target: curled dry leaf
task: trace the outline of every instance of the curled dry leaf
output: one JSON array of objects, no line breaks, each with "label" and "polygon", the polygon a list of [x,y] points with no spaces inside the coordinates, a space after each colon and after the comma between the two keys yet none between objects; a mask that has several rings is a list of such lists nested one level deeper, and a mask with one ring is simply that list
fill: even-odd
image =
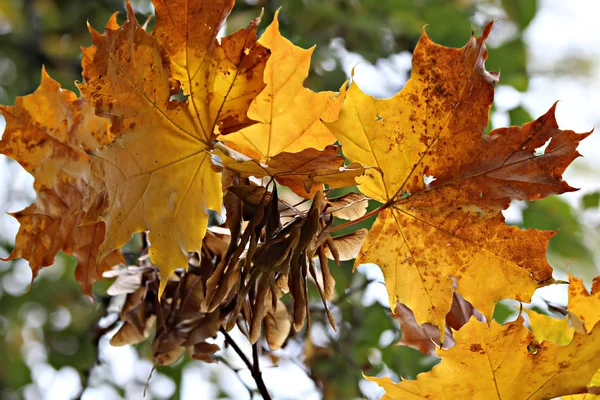
[{"label": "curled dry leaf", "polygon": [[103,278],[116,278],[107,290],[107,295],[114,296],[132,293],[139,289],[142,284],[142,278],[144,273],[152,271],[154,268],[147,266],[128,266],[127,268],[107,271],[103,273]]},{"label": "curled dry leaf", "polygon": [[437,356],[437,348],[441,347],[446,348],[450,348],[454,343],[451,332],[447,326],[443,342],[443,346],[441,342],[439,328],[429,323],[426,323],[421,325],[415,320],[414,315],[409,308],[402,304],[397,304],[393,316],[400,322],[402,335],[401,339],[395,344],[413,348],[425,354],[432,356]]},{"label": "curled dry leaf", "polygon": [[124,323],[112,339],[110,344],[119,345],[138,343],[148,337],[156,319],[156,331],[152,346],[155,362],[161,365],[171,364],[181,357],[187,348],[191,357],[208,362],[213,361],[215,352],[220,348],[216,345],[207,341],[215,336],[232,308],[226,304],[210,312],[203,312],[202,307],[207,289],[206,283],[214,268],[224,256],[231,237],[223,232],[214,233],[214,229],[208,231],[204,238],[201,255],[191,257],[188,271],[178,270],[166,283],[159,303],[158,298],[160,277],[156,268],[146,265],[111,274],[118,278],[109,290],[118,291],[121,287],[118,277],[139,274],[140,285],[133,293],[126,284],[128,293],[120,316]]},{"label": "curled dry leaf", "polygon": [[266,86],[249,107],[248,117],[261,123],[220,138],[238,151],[261,162],[269,161],[273,157],[283,152],[296,153],[309,148],[322,149],[335,142],[335,138],[322,122],[337,119],[344,97],[347,84],[343,84],[340,93],[328,92],[316,93],[304,87],[302,82],[307,78],[310,67],[310,60],[315,47],[305,50],[295,46],[280,34],[277,10],[274,20],[261,36],[258,43],[272,50],[272,54],[267,64],[264,77]]},{"label": "curled dry leaf", "polygon": [[442,343],[439,328],[429,323],[420,325],[415,319],[411,310],[403,304],[398,304],[394,310],[393,317],[400,322],[402,335],[401,340],[395,344],[411,347],[431,356],[437,356],[437,349],[440,348],[448,349],[454,345],[453,330],[456,331],[462,328],[473,316],[480,322],[484,322],[484,317],[468,302],[459,295],[455,293],[453,299],[452,307],[446,318],[446,325]]},{"label": "curled dry leaf", "polygon": [[104,238],[105,226],[103,222],[81,226],[84,214],[81,203],[91,178],[91,162],[86,152],[111,142],[113,138],[108,121],[95,115],[93,109],[86,100],[78,98],[73,92],[64,89],[43,70],[40,85],[33,94],[17,98],[15,106],[0,106],[0,110],[6,120],[6,129],[0,142],[0,152],[18,161],[35,179],[34,186],[37,196],[36,202],[23,210],[12,214],[21,225],[17,235],[14,249],[6,260],[22,257],[28,260],[35,279],[40,269],[53,263],[57,252],[61,250],[77,259],[76,277],[85,293],[90,296],[92,284],[101,277],[103,272],[124,261],[120,251],[111,251],[99,256],[99,248]]},{"label": "curled dry leaf", "polygon": [[[420,323],[429,322],[444,329],[446,315],[451,308],[452,294],[456,291],[490,319],[497,301],[507,298],[528,302],[536,289],[553,282],[552,271],[546,259],[547,244],[555,232],[520,228],[506,225],[502,213],[513,199],[534,200],[551,195],[575,190],[562,180],[562,173],[579,154],[575,148],[587,135],[559,129],[554,114],[555,107],[535,121],[522,126],[498,129],[485,133],[498,75],[485,70],[484,63],[487,57],[485,42],[491,30],[490,23],[479,38],[472,37],[462,49],[452,49],[433,43],[424,32],[414,51],[411,77],[403,89],[391,99],[376,99],[364,94],[354,82],[349,89],[338,121],[327,124],[343,147],[344,154],[352,161],[371,167],[364,176],[357,178],[361,193],[386,204],[365,240],[355,265],[377,263],[383,271],[391,305],[399,301],[411,308]],[[535,151],[548,141],[548,145],[541,156]]]},{"label": "curled dry leaf", "polygon": [[[120,313],[120,318],[123,322],[123,324],[110,341],[111,345],[116,346],[121,346],[129,344],[136,344],[148,338],[155,320],[155,314],[153,311],[153,307],[156,302],[155,298],[156,294],[151,289],[157,285],[155,272],[152,267],[148,270],[137,267],[131,270],[126,274],[139,276],[139,287],[134,291],[128,293]],[[110,286],[117,286],[112,290],[117,291],[119,286],[118,279]]]},{"label": "curled dry leaf", "polygon": [[[80,91],[94,106],[97,114],[110,119],[117,140],[92,154],[94,178],[89,196],[91,204],[107,204],[106,211],[89,214],[107,223],[106,237],[101,249],[102,255],[124,245],[134,232],[149,231],[150,259],[160,268],[163,285],[173,270],[187,267],[188,252],[198,252],[208,224],[208,209],[220,212],[222,201],[221,177],[212,170],[209,152],[217,135],[234,131],[253,123],[246,116],[247,110],[254,97],[264,88],[263,73],[269,51],[256,42],[258,18],[247,27],[217,41],[217,35],[233,5],[233,0],[202,1],[186,2],[181,0],[167,1],[156,0],[155,5],[157,23],[151,36],[140,27],[129,4],[127,22],[115,29],[107,29],[101,34],[90,28],[93,45],[83,50],[83,83],[79,84]],[[180,87],[188,97],[186,101],[171,100],[171,96],[179,93]]]}]

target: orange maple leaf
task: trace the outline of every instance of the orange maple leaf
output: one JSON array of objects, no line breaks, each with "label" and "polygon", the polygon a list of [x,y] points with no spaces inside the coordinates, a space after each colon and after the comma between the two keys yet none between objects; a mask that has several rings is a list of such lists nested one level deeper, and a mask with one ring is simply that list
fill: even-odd
[{"label": "orange maple leaf", "polygon": [[[501,211],[507,208],[511,200],[535,200],[554,194],[575,190],[562,180],[562,172],[579,155],[576,150],[579,141],[588,135],[558,129],[553,108],[537,120],[520,127],[498,129],[485,133],[498,75],[485,70],[484,62],[487,57],[485,41],[491,30],[490,23],[479,38],[472,37],[463,49],[454,49],[434,44],[424,32],[414,52],[412,75],[403,90],[390,99],[376,99],[365,95],[354,82],[349,89],[338,122],[326,123],[341,143],[345,155],[351,160],[372,167],[357,181],[363,193],[384,203],[384,208],[367,236],[355,264],[376,263],[383,269],[392,308],[398,300],[412,309],[419,323],[431,322],[444,331],[445,318],[452,304],[452,295],[455,290],[490,319],[497,301],[508,297],[527,302],[535,289],[553,282],[551,268],[546,260],[546,245],[555,232],[520,228],[506,225]],[[537,154],[535,150],[550,141],[543,154]]]},{"label": "orange maple leaf", "polygon": [[[94,179],[90,197],[92,203],[108,205],[104,214],[90,209],[90,215],[106,222],[107,230],[101,253],[105,254],[124,245],[134,232],[149,231],[150,259],[160,268],[163,286],[174,269],[187,267],[188,252],[199,251],[208,223],[208,210],[221,211],[222,195],[220,175],[211,169],[210,153],[216,136],[237,130],[252,123],[246,116],[248,106],[264,86],[263,73],[269,51],[256,43],[258,18],[247,27],[217,41],[217,34],[234,4],[232,0],[204,1],[157,1],[155,3],[157,23],[151,36],[138,23],[128,3],[128,20],[120,27],[107,29],[101,34],[90,28],[93,46],[83,50],[83,83],[79,85],[83,95],[94,105],[97,114],[110,118],[117,140],[92,154]],[[188,98],[180,103],[170,97],[179,94],[180,87]]]},{"label": "orange maple leaf", "polygon": [[108,120],[96,116],[92,107],[83,99],[78,99],[73,92],[64,89],[43,70],[40,87],[32,94],[24,97],[18,97],[15,106],[0,106],[0,110],[6,119],[6,129],[0,143],[0,152],[16,160],[35,177],[34,188],[37,195],[36,202],[23,210],[12,214],[21,224],[13,251],[6,260],[21,257],[28,260],[35,278],[41,268],[52,264],[59,249],[74,256],[77,260],[76,277],[85,293],[91,296],[91,286],[109,268],[124,261],[120,252],[111,252],[98,259],[98,249],[104,238],[105,226],[103,222],[87,225],[81,225],[84,213],[81,207],[86,188],[91,178],[91,163],[86,151],[105,145],[112,140]]}]

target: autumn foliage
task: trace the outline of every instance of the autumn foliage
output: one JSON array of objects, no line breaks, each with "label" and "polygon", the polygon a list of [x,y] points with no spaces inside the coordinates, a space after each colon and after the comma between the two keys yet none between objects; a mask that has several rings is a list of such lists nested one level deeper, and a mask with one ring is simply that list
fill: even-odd
[{"label": "autumn foliage", "polygon": [[[254,344],[262,335],[273,350],[283,346],[291,330],[300,331],[310,320],[307,284],[316,286],[334,330],[336,325],[326,306],[335,296],[329,261],[356,259],[355,265],[375,263],[383,270],[390,301],[403,330],[402,343],[443,359],[432,371],[396,384],[385,378],[368,378],[380,383],[389,399],[446,398],[543,399],[595,391],[592,377],[600,367],[600,343],[598,281],[590,295],[576,277],[571,280],[569,305],[562,323],[532,316],[529,330],[522,317],[501,326],[492,319],[495,303],[508,298],[528,303],[536,289],[556,283],[545,255],[552,232],[508,226],[502,214],[512,200],[535,200],[575,190],[561,179],[564,171],[577,156],[577,144],[588,135],[558,128],[553,107],[544,115],[525,125],[487,131],[488,117],[499,75],[485,70],[486,46],[492,23],[459,50],[435,44],[424,31],[414,52],[412,75],[402,90],[390,99],[377,99],[363,93],[356,83],[340,83],[340,91],[316,93],[305,87],[312,51],[298,48],[280,34],[277,17],[258,38],[259,18],[227,37],[216,38],[234,4],[233,0],[154,0],[157,21],[151,33],[138,23],[129,4],[126,22],[119,26],[115,13],[101,33],[90,27],[93,46],[83,49],[81,96],[63,89],[43,71],[38,90],[0,109],[7,122],[0,151],[16,160],[35,177],[36,203],[13,215],[21,224],[10,259],[26,258],[36,276],[61,250],[77,258],[77,278],[86,294],[102,275],[117,278],[108,293],[128,295],[120,316],[124,323],[112,340],[114,346],[144,341],[157,321],[152,347],[157,364],[172,364],[188,349],[192,357],[210,362],[219,347],[205,340],[238,325]],[[126,269],[120,248],[141,231],[147,256]],[[341,235],[337,232],[377,213],[373,227]],[[288,190],[305,199],[302,207],[285,202],[279,195]],[[335,198],[331,189],[357,186],[358,191]],[[369,199],[381,205],[367,214]],[[455,379],[462,374],[475,374],[477,379]]]}]

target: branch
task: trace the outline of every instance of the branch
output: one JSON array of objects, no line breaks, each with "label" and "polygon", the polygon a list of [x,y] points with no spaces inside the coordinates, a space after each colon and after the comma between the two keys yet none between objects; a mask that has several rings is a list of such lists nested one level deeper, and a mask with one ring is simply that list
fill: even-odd
[{"label": "branch", "polygon": [[234,350],[242,360],[249,370],[252,376],[256,383],[259,392],[264,400],[271,400],[271,397],[265,384],[263,380],[259,365],[258,352],[258,348],[256,342],[253,346],[253,360],[254,364],[252,363],[233,339],[223,327],[220,327],[220,331],[224,336],[226,341]]},{"label": "branch", "polygon": [[93,370],[96,366],[101,364],[99,343],[100,343],[101,338],[115,328],[121,320],[118,318],[106,327],[101,327],[99,324],[100,320],[109,314],[106,310],[107,304],[110,298],[101,298],[100,303],[104,306],[104,311],[92,322],[91,329],[93,331],[92,342],[95,355],[93,361],[89,367],[79,373],[82,375],[81,390],[75,398],[79,400],[81,399],[84,393],[89,387],[90,379]]},{"label": "branch", "polygon": [[240,369],[236,368],[232,365],[229,362],[226,358],[220,356],[216,356],[215,359],[221,362],[235,373],[238,379],[247,390],[251,399],[254,395],[254,389],[253,389],[246,384],[246,383],[242,378],[239,373]]}]

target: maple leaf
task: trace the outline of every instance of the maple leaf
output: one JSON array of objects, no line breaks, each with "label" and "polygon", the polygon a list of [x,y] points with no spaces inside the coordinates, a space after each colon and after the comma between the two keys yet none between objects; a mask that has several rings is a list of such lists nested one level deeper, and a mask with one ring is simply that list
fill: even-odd
[{"label": "maple leaf", "polygon": [[571,342],[575,330],[569,326],[569,321],[567,317],[560,319],[554,318],[544,314],[541,314],[532,310],[526,310],[527,315],[528,315],[530,328],[536,340],[541,341],[547,340],[560,345],[566,345]]},{"label": "maple leaf", "polygon": [[[93,45],[83,50],[83,82],[78,87],[94,106],[97,114],[110,119],[117,140],[92,154],[95,178],[89,204],[106,203],[107,212],[97,213],[92,209],[89,214],[106,222],[106,239],[101,248],[102,254],[124,245],[134,232],[149,231],[151,261],[160,268],[163,286],[174,269],[187,267],[188,252],[199,251],[208,223],[208,210],[221,211],[222,195],[220,175],[211,169],[210,151],[217,133],[225,133],[250,124],[246,116],[247,107],[264,86],[262,75],[269,51],[256,43],[257,18],[249,26],[217,41],[217,34],[234,4],[232,0],[206,1],[156,1],[155,5],[157,22],[152,36],[140,27],[128,2],[128,20],[116,29],[106,29],[102,35],[90,27]],[[180,103],[170,97],[180,92],[179,82],[188,99]]]},{"label": "maple leaf", "polygon": [[454,334],[456,345],[448,350],[439,350],[438,354],[443,358],[440,364],[434,367],[430,372],[419,374],[416,380],[404,380],[396,385],[388,378],[367,378],[382,386],[386,392],[383,399],[421,399],[425,398],[490,399],[547,399],[567,394],[587,392],[586,386],[600,365],[600,327],[596,325],[590,334],[579,332],[575,333],[572,341],[565,347],[545,340],[533,349],[528,348],[534,341],[534,335],[524,327],[522,316],[512,322],[502,325],[492,321],[489,327],[486,322],[479,322],[473,317],[464,327]]},{"label": "maple leaf", "polygon": [[256,98],[248,110],[248,116],[261,123],[220,138],[234,149],[260,161],[267,161],[272,157],[282,152],[295,153],[310,148],[322,149],[335,142],[335,138],[322,122],[337,120],[345,95],[346,83],[343,84],[339,94],[332,92],[322,92],[316,93],[304,87],[302,82],[309,76],[310,60],[315,47],[305,50],[294,45],[279,33],[278,10],[273,21],[261,36],[259,43],[273,51],[265,69],[265,77],[266,87]]},{"label": "maple leaf", "polygon": [[[569,274],[569,297],[567,309],[560,310],[566,317],[559,319],[543,314],[538,313],[532,310],[527,310],[531,330],[536,340],[539,342],[546,340],[561,345],[568,345],[571,341],[576,331],[581,332],[585,332],[594,327],[597,322],[600,321],[600,315],[598,312],[598,296],[597,292],[599,278],[595,278],[593,282],[593,289],[591,294],[587,291],[581,280]],[[600,398],[600,369],[593,376],[587,385],[587,393],[578,394],[566,396],[562,396],[562,400],[581,400],[586,399],[590,400]]]},{"label": "maple leaf", "polygon": [[[566,317],[559,319],[543,314],[538,313],[532,310],[527,310],[531,330],[537,342],[546,340],[561,345],[567,345],[571,342],[576,330],[569,325],[569,318],[574,326],[572,313],[571,318]],[[587,386],[588,393],[571,395],[561,397],[562,400],[585,400],[600,399],[597,394],[600,393],[600,369],[592,377]],[[579,307],[585,303],[586,314],[597,314],[593,307],[594,299],[588,297],[586,302],[583,298],[578,298],[574,303],[570,297],[569,301],[569,308],[575,305]],[[582,333],[583,330],[576,329]],[[578,285],[581,281],[575,284]]]},{"label": "maple leaf", "polygon": [[[349,89],[338,121],[327,124],[342,145],[344,153],[349,159],[371,167],[363,177],[356,178],[361,192],[383,203],[383,210],[370,231],[355,264],[377,263],[383,271],[391,305],[401,302],[411,308],[419,323],[430,322],[444,330],[444,321],[452,302],[452,295],[455,290],[490,319],[496,302],[505,297],[527,302],[535,289],[553,282],[551,269],[545,257],[548,242],[555,232],[527,230],[505,224],[501,211],[507,208],[512,199],[535,200],[554,194],[575,190],[562,180],[562,172],[578,154],[575,147],[586,135],[558,129],[553,108],[537,120],[519,127],[496,129],[485,135],[489,112],[498,75],[485,71],[484,62],[487,57],[485,42],[492,28],[489,23],[481,37],[472,37],[462,49],[452,49],[433,43],[424,32],[414,52],[412,75],[403,90],[390,99],[376,99],[364,94],[354,82]],[[536,150],[549,141],[543,155],[537,155]]]},{"label": "maple leaf", "polygon": [[224,146],[218,146],[214,153],[220,158],[219,162],[224,167],[238,173],[243,177],[253,176],[259,178],[272,177],[298,195],[305,198],[313,198],[318,191],[323,191],[323,183],[335,188],[347,187],[355,185],[355,179],[364,173],[365,169],[356,163],[343,168],[344,158],[338,154],[339,146],[330,145],[321,150],[317,150],[313,148],[308,148],[296,153],[282,152],[273,157],[264,165],[256,160],[247,158]]},{"label": "maple leaf", "polygon": [[90,296],[92,284],[109,268],[124,261],[120,252],[111,252],[98,259],[98,249],[104,238],[105,225],[101,222],[90,225],[80,225],[84,215],[81,205],[88,184],[91,178],[91,162],[85,151],[105,145],[112,140],[107,120],[96,116],[92,107],[83,99],[78,99],[73,92],[63,89],[42,69],[41,84],[33,94],[17,98],[15,106],[0,106],[0,110],[6,120],[6,129],[0,142],[0,152],[18,161],[35,179],[34,186],[37,196],[36,202],[23,210],[12,214],[21,225],[17,235],[14,249],[5,261],[21,257],[29,261],[34,280],[41,268],[53,264],[59,249],[74,256],[77,260],[76,279],[80,282],[83,292]]},{"label": "maple leaf", "polygon": [[269,51],[257,42],[257,28],[260,21],[260,17],[252,21],[246,29],[242,29],[217,41],[217,35],[234,5],[235,0],[153,0],[156,13],[156,24],[153,34],[165,48],[171,62],[172,78],[180,82],[184,91],[189,97],[189,110],[195,119],[207,142],[211,143],[217,134],[229,134],[254,123],[247,115],[248,107],[265,86],[263,77]]}]

